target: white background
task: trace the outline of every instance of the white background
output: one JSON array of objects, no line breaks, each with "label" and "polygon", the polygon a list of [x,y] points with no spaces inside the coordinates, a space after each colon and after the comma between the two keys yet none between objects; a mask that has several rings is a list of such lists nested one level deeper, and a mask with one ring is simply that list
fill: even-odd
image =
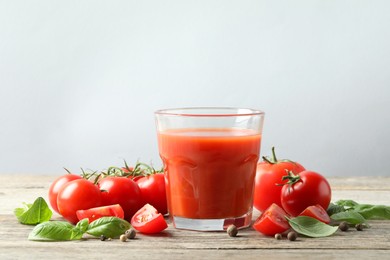
[{"label": "white background", "polygon": [[307,168],[329,176],[390,175],[389,159],[390,95],[390,1],[329,0],[285,1],[90,1],[44,1],[0,0],[0,174],[65,174],[62,166],[79,173],[80,168],[98,170],[114,165],[122,165],[124,159],[131,165],[138,160],[160,166],[156,138],[153,111],[162,108],[193,106],[228,106],[257,108],[266,112],[261,155],[269,155],[271,147],[275,146],[279,157],[299,161]]}]

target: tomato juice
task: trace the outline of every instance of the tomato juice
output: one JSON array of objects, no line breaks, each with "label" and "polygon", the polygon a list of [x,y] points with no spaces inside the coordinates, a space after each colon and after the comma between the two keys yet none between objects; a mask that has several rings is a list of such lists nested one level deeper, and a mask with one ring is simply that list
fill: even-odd
[{"label": "tomato juice", "polygon": [[239,217],[251,212],[252,208],[254,187],[254,181],[261,143],[261,134],[255,130],[230,128],[203,128],[197,129],[192,128],[188,129],[179,129],[158,131],[159,152],[164,164],[168,209],[171,216],[195,219],[218,219]]}]

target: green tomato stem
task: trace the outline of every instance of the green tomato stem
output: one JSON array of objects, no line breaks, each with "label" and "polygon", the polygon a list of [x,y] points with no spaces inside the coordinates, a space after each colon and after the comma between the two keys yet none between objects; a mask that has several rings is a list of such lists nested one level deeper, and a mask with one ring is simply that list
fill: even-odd
[{"label": "green tomato stem", "polygon": [[277,163],[278,160],[277,159],[275,151],[275,147],[274,146],[271,148],[272,152],[272,159],[274,163]]}]

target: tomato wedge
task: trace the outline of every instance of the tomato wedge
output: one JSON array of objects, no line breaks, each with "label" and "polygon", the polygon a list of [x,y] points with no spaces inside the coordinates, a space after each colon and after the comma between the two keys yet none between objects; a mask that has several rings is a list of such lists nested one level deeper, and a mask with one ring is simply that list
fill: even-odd
[{"label": "tomato wedge", "polygon": [[280,207],[274,203],[264,211],[254,223],[253,226],[254,229],[263,234],[268,236],[272,236],[278,233],[282,233],[290,228],[289,223],[285,217],[289,215]]},{"label": "tomato wedge", "polygon": [[310,206],[306,208],[303,212],[298,215],[301,216],[306,216],[314,218],[326,224],[328,224],[332,221],[331,220],[329,216],[323,207],[318,204],[316,205]]},{"label": "tomato wedge", "polygon": [[157,211],[154,207],[149,204],[145,204],[142,208],[135,213],[131,220],[131,225],[138,231],[142,233],[149,234],[153,234],[158,233],[164,230],[168,227],[167,223],[164,218],[162,214]]},{"label": "tomato wedge", "polygon": [[123,219],[124,219],[124,212],[122,208],[119,204],[115,204],[115,205],[104,206],[92,208],[85,210],[80,210],[76,211],[77,218],[80,220],[85,219],[83,218],[88,218],[89,224],[93,221],[102,217],[107,217],[111,216],[116,217]]}]

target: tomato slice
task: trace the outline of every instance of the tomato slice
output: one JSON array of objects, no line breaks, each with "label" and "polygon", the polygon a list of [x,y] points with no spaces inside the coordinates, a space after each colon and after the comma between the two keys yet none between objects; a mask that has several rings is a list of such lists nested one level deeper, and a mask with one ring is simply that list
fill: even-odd
[{"label": "tomato slice", "polygon": [[168,227],[167,223],[164,218],[162,214],[157,211],[154,207],[149,204],[145,204],[142,208],[135,213],[131,220],[131,225],[137,230],[142,233],[149,234],[153,234],[158,233],[164,230]]},{"label": "tomato slice", "polygon": [[282,233],[290,228],[289,223],[285,217],[289,215],[279,206],[277,204],[273,203],[264,211],[254,223],[253,226],[254,229],[263,234],[268,236],[272,236],[278,233]]},{"label": "tomato slice", "polygon": [[298,215],[301,216],[306,216],[314,218],[320,221],[326,223],[324,224],[329,224],[331,220],[329,216],[323,207],[318,204],[316,205],[310,206],[306,208],[303,212]]},{"label": "tomato slice", "polygon": [[92,208],[85,210],[77,210],[76,213],[78,219],[81,220],[85,218],[88,218],[90,224],[93,221],[102,217],[107,217],[111,216],[116,217],[123,219],[124,219],[124,212],[122,208],[119,204],[113,204],[115,205],[104,206]]}]

